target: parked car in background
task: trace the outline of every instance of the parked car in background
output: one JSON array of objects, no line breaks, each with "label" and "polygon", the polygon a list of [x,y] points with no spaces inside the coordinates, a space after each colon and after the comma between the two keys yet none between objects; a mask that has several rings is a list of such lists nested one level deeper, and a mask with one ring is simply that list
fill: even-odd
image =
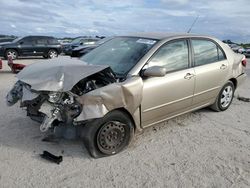
[{"label": "parked car in background", "polygon": [[94,44],[88,45],[81,45],[77,47],[72,50],[71,57],[80,57],[86,54],[97,47],[106,42],[112,39],[112,37],[106,37],[108,38],[104,38],[98,41]]},{"label": "parked car in background", "polygon": [[244,52],[245,54],[245,49],[241,46],[237,44],[233,43],[234,44],[228,44],[234,52],[243,54]]},{"label": "parked car in background", "polygon": [[247,57],[250,57],[250,48],[246,48],[245,51],[244,55]]},{"label": "parked car in background", "polygon": [[50,131],[60,133],[75,130],[75,134],[82,138],[87,149],[92,157],[102,157],[116,154],[126,148],[132,139],[134,134],[148,127],[185,113],[209,106],[216,111],[223,111],[228,109],[233,99],[235,89],[245,80],[246,59],[244,55],[235,53],[225,44],[215,38],[201,35],[187,34],[161,34],[144,33],[126,36],[115,37],[101,45],[79,59],[60,57],[65,59],[55,59],[41,63],[35,63],[26,67],[17,76],[18,80],[7,96],[7,104],[11,106],[20,100],[21,106],[27,110],[27,114],[32,119],[41,123],[40,128],[42,132]]},{"label": "parked car in background", "polygon": [[101,39],[97,38],[89,38],[83,37],[79,37],[75,39],[70,43],[66,44],[63,45],[63,53],[66,55],[70,55],[72,54],[72,50],[77,47],[85,45],[93,45],[99,40]]},{"label": "parked car in background", "polygon": [[0,56],[2,56],[6,58],[7,59],[9,55],[10,57],[11,55],[12,59],[16,59],[21,56],[42,56],[45,58],[52,58],[56,57],[61,53],[62,49],[61,45],[60,44],[54,37],[44,36],[27,36],[25,37],[21,37],[16,39],[11,42],[0,43]]}]

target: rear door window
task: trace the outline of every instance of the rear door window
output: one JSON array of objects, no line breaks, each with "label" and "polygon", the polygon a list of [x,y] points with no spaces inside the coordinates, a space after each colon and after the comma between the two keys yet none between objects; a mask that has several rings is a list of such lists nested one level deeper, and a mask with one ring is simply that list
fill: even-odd
[{"label": "rear door window", "polygon": [[194,52],[194,60],[195,66],[198,66],[216,62],[222,60],[226,59],[224,54],[220,48],[213,42],[209,40],[196,39],[192,39],[192,44]]},{"label": "rear door window", "polygon": [[46,45],[47,43],[47,39],[45,38],[41,38],[39,39],[40,38],[36,39],[37,46],[38,45]]},{"label": "rear door window", "polygon": [[49,44],[58,44],[59,43],[57,39],[53,38],[49,38],[48,41]]}]

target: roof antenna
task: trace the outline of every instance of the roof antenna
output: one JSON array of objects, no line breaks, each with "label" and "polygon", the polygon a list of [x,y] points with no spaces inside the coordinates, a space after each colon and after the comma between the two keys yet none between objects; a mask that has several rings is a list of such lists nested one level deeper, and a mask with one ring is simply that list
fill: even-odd
[{"label": "roof antenna", "polygon": [[190,32],[192,29],[197,20],[198,20],[199,16],[199,14],[195,19],[191,26],[187,32],[187,33],[191,33]]}]

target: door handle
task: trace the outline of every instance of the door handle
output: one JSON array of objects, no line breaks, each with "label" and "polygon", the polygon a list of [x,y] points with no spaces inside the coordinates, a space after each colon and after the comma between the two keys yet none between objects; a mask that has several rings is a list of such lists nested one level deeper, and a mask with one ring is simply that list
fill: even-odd
[{"label": "door handle", "polygon": [[222,64],[220,68],[221,69],[226,69],[228,67],[224,64]]},{"label": "door handle", "polygon": [[185,79],[189,80],[196,75],[189,73],[188,73],[184,76],[184,80]]}]

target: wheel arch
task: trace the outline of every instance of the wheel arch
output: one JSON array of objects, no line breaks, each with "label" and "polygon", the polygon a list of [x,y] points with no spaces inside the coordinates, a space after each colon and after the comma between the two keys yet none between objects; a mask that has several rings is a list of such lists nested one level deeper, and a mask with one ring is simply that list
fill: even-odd
[{"label": "wheel arch", "polygon": [[20,54],[20,52],[17,48],[13,47],[8,47],[4,50],[4,54],[6,54],[7,50],[15,50],[18,54],[19,56]]},{"label": "wheel arch", "polygon": [[135,132],[137,129],[137,125],[133,117],[128,110],[122,107],[120,108],[113,109],[112,111],[109,112],[109,113],[113,111],[120,111],[126,114],[126,116],[127,114],[133,124],[134,130]]},{"label": "wheel arch", "polygon": [[236,78],[232,78],[228,80],[230,81],[234,84],[235,90],[237,87],[237,83],[238,85],[237,80]]},{"label": "wheel arch", "polygon": [[59,52],[58,49],[54,48],[49,48],[47,52],[48,54],[50,50],[55,50],[58,54],[59,56]]}]

